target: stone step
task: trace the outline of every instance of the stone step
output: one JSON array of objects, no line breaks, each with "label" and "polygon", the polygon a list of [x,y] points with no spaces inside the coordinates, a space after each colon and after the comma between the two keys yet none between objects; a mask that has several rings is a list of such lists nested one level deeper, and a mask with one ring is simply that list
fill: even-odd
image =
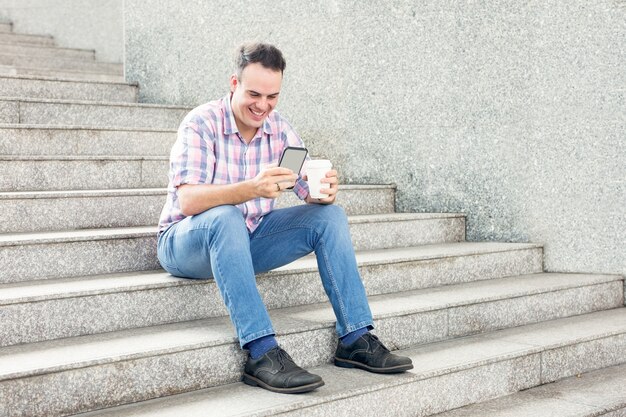
[{"label": "stone step", "polygon": [[[0,192],[46,191],[143,188],[153,188],[166,187],[168,182],[169,158],[164,156],[157,156],[65,155],[0,155]],[[147,145],[140,140],[150,137],[150,133],[143,133],[136,138],[134,131],[120,131],[117,141],[107,144],[102,141],[119,134],[112,130],[93,134],[101,141],[82,142],[85,135],[89,135],[89,130],[84,129],[72,132],[73,141],[69,142],[65,150],[66,154],[73,145],[84,149],[92,144],[94,149],[103,146],[112,147],[125,138],[136,144],[126,144],[127,148],[139,151]],[[31,136],[33,131],[36,136],[28,138],[28,144],[41,137],[46,141],[46,137],[52,136],[51,147],[62,146],[63,132],[56,131],[53,135],[51,129],[45,128],[37,131],[31,130],[20,132],[17,136]],[[154,135],[158,138],[155,148],[170,147],[175,140],[175,135],[162,131]],[[8,136],[0,140],[0,147],[7,149],[13,148],[14,136]],[[7,131],[7,135],[15,133],[15,131]],[[25,143],[18,146],[24,147]]]},{"label": "stone step", "polygon": [[167,174],[169,166],[168,157],[132,156],[0,156],[0,192],[9,191],[34,191],[142,188],[167,187]]},{"label": "stone step", "polygon": [[101,82],[71,81],[51,78],[49,77],[6,76],[0,77],[0,95],[7,97],[19,97],[42,98],[68,100],[84,100],[118,102],[136,102],[138,95],[138,86],[123,83]]},{"label": "stone step", "polygon": [[0,98],[0,123],[11,123],[49,125],[69,125],[94,127],[145,127],[153,129],[177,129],[183,119],[192,108],[186,107],[149,104],[101,102],[97,103],[86,101],[56,100],[16,98]]},{"label": "stone step", "polygon": [[[152,273],[54,280],[0,286],[0,310],[3,315],[0,331],[3,336],[0,346],[34,342],[224,316],[228,314],[213,280],[201,281],[176,278],[164,273]],[[384,296],[375,290],[389,289],[384,274],[366,276],[364,280],[373,309],[386,316],[399,306],[411,306],[411,317],[397,318],[411,328],[420,329],[403,339],[396,337],[394,343],[397,348],[521,325],[623,306],[623,279],[617,276],[551,273],[520,276],[408,291]],[[328,301],[315,269],[302,268],[301,264],[295,263],[280,270],[259,275],[259,290],[269,309],[301,306],[299,316],[304,317],[306,310],[315,317],[324,318],[330,323],[334,320],[332,309],[321,310],[318,304]],[[381,330],[379,334],[386,340],[395,337]]]},{"label": "stone step", "polygon": [[18,67],[6,65],[0,65],[0,76],[44,77],[53,77],[61,79],[79,81],[88,81],[103,82],[122,83],[126,82],[123,74],[118,74],[94,72],[64,70],[40,68],[36,68]]},{"label": "stone step", "polygon": [[51,57],[43,58],[26,55],[8,54],[0,54],[0,65],[17,67],[18,68],[25,68],[49,70],[63,70],[92,72],[119,75],[123,75],[123,64],[119,63],[100,62],[77,59],[58,57]]},{"label": "stone step", "polygon": [[11,33],[12,31],[12,23],[2,22],[0,22],[0,33]]},{"label": "stone step", "polygon": [[32,45],[19,45],[0,43],[0,54],[10,54],[25,55],[41,57],[68,57],[79,58],[87,60],[95,60],[95,50],[56,47]]},{"label": "stone step", "polygon": [[54,46],[55,44],[53,37],[48,35],[36,35],[24,34],[0,32],[0,44],[4,44],[20,46],[24,45],[49,46]]},{"label": "stone step", "polygon": [[[169,155],[172,146],[176,139],[176,130],[153,129],[145,128],[136,129],[126,128],[113,128],[70,126],[46,126],[19,124],[0,124],[0,155],[7,156],[61,156],[69,154],[75,156],[162,156]],[[102,85],[101,95],[112,94],[116,91],[108,88],[111,84],[86,84],[95,88],[91,91],[87,88],[83,90],[94,96],[100,92],[98,86]],[[73,83],[69,84],[82,87],[82,83]],[[120,102],[124,95],[119,95]],[[122,86],[117,83],[112,86]],[[127,90],[129,96],[131,91]]]},{"label": "stone step", "polygon": [[[156,256],[156,226],[103,229],[93,229],[74,231],[14,234],[0,235],[0,283],[18,282],[54,278],[121,272],[160,269]],[[461,240],[464,235],[464,219],[463,215],[447,214],[389,214],[385,215],[349,216],[351,237],[357,251],[393,247],[399,245],[394,239],[409,228],[414,228],[416,234],[410,239],[400,241],[402,245],[421,245],[439,242],[455,242]],[[520,247],[536,249],[536,256],[541,256],[541,248],[533,245]],[[514,250],[521,246],[494,246],[506,250]],[[468,250],[474,246],[464,246]],[[476,249],[483,247],[479,243]],[[490,247],[485,244],[485,249]]]},{"label": "stone step", "polygon": [[[145,226],[156,224],[166,199],[166,188],[146,189],[96,190],[74,191],[14,192],[0,193],[0,210],[3,214],[5,220],[0,223],[0,233],[20,233],[98,228]],[[384,214],[394,212],[395,185],[343,185],[335,203],[343,207],[348,215]],[[293,193],[285,192],[277,201],[277,208],[288,207],[303,203]],[[460,240],[465,240],[461,234]]]},{"label": "stone step", "polygon": [[[323,314],[311,314],[310,308],[302,310],[296,308],[273,311],[273,319],[279,341],[300,365],[323,377],[327,384],[311,394],[289,396],[272,393],[238,383],[245,358],[238,346],[227,318],[212,319],[11,347],[0,348],[0,387],[7,415],[39,415],[43,409],[48,417],[65,415],[185,392],[190,393],[112,410],[99,411],[100,415],[136,416],[143,415],[183,415],[187,417],[206,415],[207,410],[216,415],[329,415],[400,416],[427,415],[509,394],[580,373],[626,362],[626,309],[622,308],[592,313],[409,348],[399,352],[412,358],[415,369],[400,375],[382,375],[337,368],[330,364],[335,344],[334,323]],[[380,314],[374,301],[377,332],[410,338],[416,332],[405,332],[413,307],[391,299]],[[392,349],[406,340],[384,339]],[[446,328],[445,319],[439,326]],[[192,392],[207,387],[216,388]]]},{"label": "stone step", "polygon": [[529,416],[540,417],[594,417],[598,416],[617,417],[626,415],[626,365],[618,365],[566,378],[551,384],[541,386],[489,401],[466,406],[455,410],[437,414],[436,417],[525,417]]}]

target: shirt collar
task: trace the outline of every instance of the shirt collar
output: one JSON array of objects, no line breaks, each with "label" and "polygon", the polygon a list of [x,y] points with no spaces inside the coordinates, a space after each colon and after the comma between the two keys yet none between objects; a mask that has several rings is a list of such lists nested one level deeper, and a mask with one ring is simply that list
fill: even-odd
[{"label": "shirt collar", "polygon": [[[224,111],[224,134],[227,135],[239,132],[231,105],[231,97],[232,93],[229,92],[222,100],[222,104]],[[274,132],[273,125],[269,120],[273,113],[273,111],[265,118],[263,126],[263,132],[270,135]]]}]

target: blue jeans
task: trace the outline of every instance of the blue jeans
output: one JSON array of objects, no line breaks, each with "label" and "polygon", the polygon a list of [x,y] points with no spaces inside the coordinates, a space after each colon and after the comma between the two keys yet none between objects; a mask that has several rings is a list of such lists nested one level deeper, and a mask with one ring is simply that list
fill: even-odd
[{"label": "blue jeans", "polygon": [[158,257],[163,268],[174,276],[198,279],[214,278],[237,332],[241,347],[251,341],[264,336],[275,334],[266,308],[257,289],[255,275],[287,264],[314,251],[323,285],[331,303],[337,319],[336,330],[339,337],[364,327],[373,328],[372,316],[357,266],[346,216],[342,208],[332,205],[307,204],[270,212],[251,235],[246,228],[243,215],[239,209],[230,205],[219,206],[193,216],[188,217],[166,229],[158,238]]}]

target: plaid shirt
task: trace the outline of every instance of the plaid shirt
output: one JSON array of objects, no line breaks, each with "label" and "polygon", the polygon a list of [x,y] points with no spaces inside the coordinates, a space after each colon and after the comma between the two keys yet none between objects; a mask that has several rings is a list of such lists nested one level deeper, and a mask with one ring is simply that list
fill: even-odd
[{"label": "plaid shirt", "polygon": [[[224,98],[201,105],[190,112],[185,118],[179,127],[177,139],[171,151],[167,200],[160,217],[159,226],[159,233],[186,217],[181,212],[177,194],[177,186],[184,184],[230,184],[240,182],[254,178],[265,165],[278,162],[284,148],[288,146],[304,147],[303,142],[288,122],[275,111],[270,113],[250,143],[246,144],[240,136],[230,104],[230,93]],[[248,230],[252,233],[266,214],[273,209],[275,199],[265,198],[257,198],[237,205],[244,217]],[[293,190],[300,199],[304,200],[309,193],[307,183],[299,177]]]}]

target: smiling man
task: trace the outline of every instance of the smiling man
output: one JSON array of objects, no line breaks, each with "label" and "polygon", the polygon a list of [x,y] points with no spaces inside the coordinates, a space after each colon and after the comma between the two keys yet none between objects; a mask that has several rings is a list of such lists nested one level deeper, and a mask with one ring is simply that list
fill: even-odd
[{"label": "smiling man", "polygon": [[[322,282],[337,318],[336,330],[339,338],[335,359],[336,366],[364,369],[371,372],[392,373],[402,372],[412,368],[411,359],[391,353],[370,331],[373,327],[372,317],[357,266],[346,216],[341,208],[334,205],[339,183],[336,170],[331,170],[323,181],[331,185],[323,191],[329,196],[321,199],[310,198],[306,181],[291,170],[275,166],[287,146],[304,147],[303,142],[286,120],[275,110],[280,92],[285,64],[282,53],[270,44],[254,43],[241,46],[237,51],[235,72],[230,78],[230,92],[223,98],[197,107],[188,114],[181,124],[170,157],[168,196],[159,221],[158,258],[164,269],[175,276],[196,279],[215,279],[242,347],[250,352],[242,375],[245,383],[283,393],[299,393],[313,390],[325,384],[321,378],[297,366],[288,354],[278,345],[269,315],[257,289],[255,275],[287,264],[310,253],[315,252]],[[289,208],[274,210],[275,199],[288,187],[307,204]]]}]

